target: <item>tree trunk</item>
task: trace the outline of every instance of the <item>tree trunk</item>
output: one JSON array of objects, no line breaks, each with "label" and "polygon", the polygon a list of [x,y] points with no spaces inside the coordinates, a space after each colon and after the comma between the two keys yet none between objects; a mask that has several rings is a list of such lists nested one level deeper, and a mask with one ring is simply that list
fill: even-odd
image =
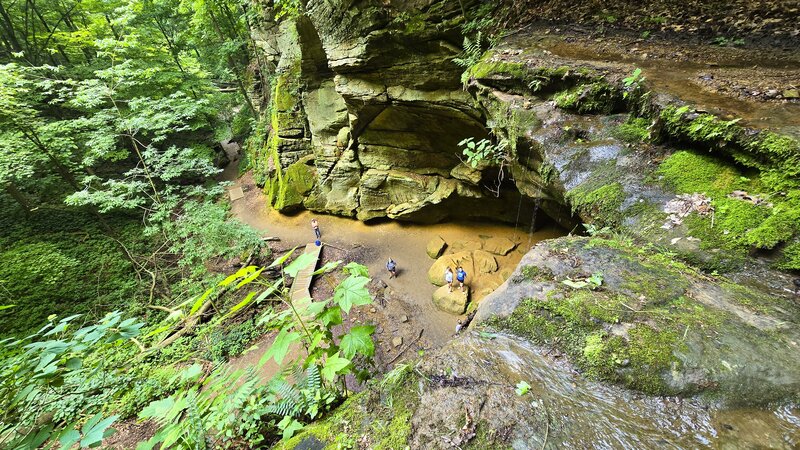
[{"label": "tree trunk", "polygon": [[29,217],[32,209],[26,198],[24,196],[16,187],[12,182],[8,182],[5,187],[6,192],[18,203],[23,210],[26,218]]},{"label": "tree trunk", "polygon": [[0,1],[0,16],[3,20],[3,27],[5,30],[6,38],[14,52],[20,52],[23,50],[17,38],[11,19],[3,5]]}]

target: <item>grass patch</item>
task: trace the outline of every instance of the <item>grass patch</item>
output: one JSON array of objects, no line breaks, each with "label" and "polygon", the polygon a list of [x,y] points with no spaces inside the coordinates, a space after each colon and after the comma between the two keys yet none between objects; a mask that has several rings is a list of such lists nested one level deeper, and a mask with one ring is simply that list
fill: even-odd
[{"label": "grass patch", "polygon": [[620,140],[631,143],[636,143],[645,141],[650,138],[650,133],[649,129],[650,121],[644,118],[636,117],[631,116],[628,121],[622,123],[612,130],[612,135]]}]

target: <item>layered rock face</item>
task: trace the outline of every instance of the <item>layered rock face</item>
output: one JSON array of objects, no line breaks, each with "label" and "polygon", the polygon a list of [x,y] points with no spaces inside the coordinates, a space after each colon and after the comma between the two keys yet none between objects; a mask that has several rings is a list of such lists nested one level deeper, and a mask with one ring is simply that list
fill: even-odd
[{"label": "layered rock face", "polygon": [[[800,147],[792,121],[770,130],[748,128],[736,118],[680,101],[683,93],[650,88],[630,61],[613,61],[558,41],[545,46],[547,35],[521,34],[504,40],[471,63],[465,74],[452,60],[461,54],[461,2],[468,10],[472,2],[413,1],[390,7],[378,1],[308,1],[305,15],[267,23],[255,39],[266,55],[265,69],[276,74],[268,93],[270,136],[250,150],[251,161],[279,211],[303,208],[367,220],[384,217],[416,221],[482,217],[514,222],[539,209],[569,229],[581,221],[589,233],[610,239],[586,243],[578,239],[535,249],[506,291],[485,300],[477,322],[488,322],[545,345],[558,347],[594,378],[619,382],[647,392],[689,395],[707,391],[744,404],[797,397],[797,358],[780,359],[782,351],[796,353],[795,310],[791,276],[774,268],[800,270]],[[503,146],[502,162],[463,163],[460,140],[490,138]],[[573,291],[563,281],[579,284],[595,274],[606,280],[601,289]],[[769,259],[752,258],[756,251],[772,252]],[[430,254],[441,255],[441,244],[432,243]],[[506,320],[492,323],[491,316],[504,316]],[[460,301],[453,312],[464,312]]]},{"label": "layered rock face", "polygon": [[[460,77],[463,70],[452,61],[461,52],[462,37],[458,27],[464,18],[458,2],[424,0],[388,7],[377,1],[310,1],[305,15],[276,23],[268,21],[254,39],[265,54],[266,70],[276,74],[269,92],[269,121],[272,130],[263,145],[251,152],[252,163],[261,175],[274,206],[283,212],[303,208],[366,220],[383,217],[424,222],[453,218],[484,217],[514,222],[521,207],[529,211],[532,202],[520,202],[520,192],[507,180],[509,188],[497,189],[498,167],[473,168],[461,162],[460,141],[469,137],[479,140],[489,136],[482,110],[477,109],[472,96],[462,88]],[[548,195],[540,191],[524,194],[547,201]]]}]

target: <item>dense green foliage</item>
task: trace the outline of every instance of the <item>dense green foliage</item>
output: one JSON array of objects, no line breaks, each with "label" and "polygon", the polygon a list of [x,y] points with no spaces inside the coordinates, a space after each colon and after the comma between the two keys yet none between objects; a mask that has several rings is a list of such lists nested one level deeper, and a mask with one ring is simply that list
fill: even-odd
[{"label": "dense green foliage", "polygon": [[[333,333],[354,306],[369,305],[372,300],[365,287],[369,277],[365,267],[351,262],[345,267],[344,277],[329,300],[313,302],[309,299],[292,300],[282,278],[271,281],[260,276],[266,268],[245,267],[210,288],[206,292],[176,306],[173,314],[146,325],[132,318],[123,320],[122,313],[110,313],[97,324],[78,329],[73,324],[79,316],[52,320],[43,329],[20,340],[0,341],[0,389],[3,414],[0,418],[0,443],[9,448],[34,448],[40,444],[93,446],[114,432],[108,428],[116,420],[133,415],[154,419],[161,425],[159,431],[140,448],[152,448],[157,442],[168,448],[232,447],[251,447],[273,442],[280,436],[288,438],[306,422],[322,415],[345,397],[344,376],[352,374],[367,378],[374,353],[373,326],[355,326],[338,336]],[[256,335],[255,331],[277,330],[277,335],[259,363],[249,371],[230,371],[224,363],[217,366],[194,364],[187,367],[170,347],[187,346],[173,337],[194,334],[197,345],[205,333],[214,333],[242,314],[258,314],[258,318],[232,328],[247,333],[240,345]],[[253,373],[271,359],[287,368],[267,383]],[[302,255],[282,269],[291,277],[314,261]],[[290,252],[272,262],[272,268],[284,265],[295,251]],[[335,261],[316,271],[321,274],[335,270],[340,264]],[[199,318],[211,316],[209,324],[193,329]],[[224,309],[213,315],[208,307],[212,302]],[[217,348],[213,342],[207,351]]]},{"label": "dense green foliage", "polygon": [[[253,58],[248,26],[255,13],[242,4],[223,1],[127,0],[108,2],[15,2],[4,6],[0,50],[0,197],[3,215],[0,280],[2,301],[19,307],[0,316],[3,333],[21,333],[39,326],[49,313],[90,312],[100,317],[102,312],[141,301],[157,303],[170,301],[172,285],[184,276],[196,281],[205,276],[207,263],[217,258],[246,257],[260,246],[256,234],[227,219],[225,207],[213,203],[222,187],[208,182],[219,170],[215,165],[222,162],[217,140],[249,130],[253,107],[247,88],[255,81],[248,65]],[[224,119],[236,117],[230,131]],[[251,105],[234,114],[233,106]]]},{"label": "dense green foliage", "polygon": [[[26,220],[21,213],[13,214],[14,208],[0,197],[0,208],[7,212],[0,217],[0,304],[15,304],[19,307],[0,311],[0,328],[3,334],[23,334],[42,326],[50,314],[63,316],[76,311],[103,311],[123,307],[137,295],[138,287],[130,263],[123,255],[114,239],[105,235],[94,217],[83,211],[57,205],[40,207]],[[145,247],[139,226],[128,217],[108,217],[109,224],[118,230],[121,238],[129,242],[132,248]]]}]

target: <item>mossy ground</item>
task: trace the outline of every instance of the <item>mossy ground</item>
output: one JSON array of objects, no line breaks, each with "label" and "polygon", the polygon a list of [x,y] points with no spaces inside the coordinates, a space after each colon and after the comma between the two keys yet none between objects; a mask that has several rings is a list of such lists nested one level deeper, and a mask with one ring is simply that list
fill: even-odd
[{"label": "mossy ground", "polygon": [[288,441],[281,443],[278,447],[286,450],[301,448],[304,441],[313,438],[325,444],[325,449],[360,448],[362,443],[368,443],[368,447],[377,450],[390,450],[405,449],[411,433],[411,417],[420,401],[417,392],[418,377],[411,372],[411,366],[404,365],[384,376],[383,381],[373,381],[367,389],[349,398],[330,415],[307,426]]},{"label": "mossy ground", "polygon": [[617,126],[612,133],[614,137],[629,143],[636,143],[645,141],[650,138],[650,133],[649,129],[650,121],[645,118],[631,116],[627,121]]},{"label": "mossy ground", "polygon": [[[699,303],[686,295],[690,278],[699,274],[696,270],[674,259],[674,255],[662,253],[648,246],[638,246],[631,242],[596,237],[588,240],[580,240],[551,251],[551,255],[569,258],[576,248],[582,251],[614,249],[618,259],[615,264],[627,267],[624,281],[611,290],[603,286],[596,290],[576,289],[561,284],[541,297],[524,299],[510,317],[489,321],[490,326],[512,332],[539,344],[555,347],[565,352],[584,373],[596,379],[621,383],[644,392],[656,394],[675,394],[664,375],[682,364],[675,354],[685,350],[684,335],[689,327],[710,331],[722,324],[728,314]],[[553,275],[548,271],[530,266],[522,269],[523,277],[534,282],[542,280],[553,281]],[[740,296],[744,304],[751,296],[749,292]]]},{"label": "mossy ground", "polygon": [[[768,187],[771,183],[765,177],[772,177],[772,173],[760,173],[754,170],[745,170],[717,157],[688,150],[674,153],[661,164],[657,172],[665,184],[679,193],[704,193],[712,199],[713,214],[703,216],[692,214],[684,220],[692,236],[701,239],[701,247],[707,249],[721,248],[731,252],[741,260],[751,248],[771,249],[783,242],[790,242],[800,231],[800,195],[797,191],[789,192],[775,192]],[[785,254],[780,263],[785,268],[800,269],[800,260],[790,252]],[[735,191],[743,191],[762,200],[759,204],[730,196]]]}]

